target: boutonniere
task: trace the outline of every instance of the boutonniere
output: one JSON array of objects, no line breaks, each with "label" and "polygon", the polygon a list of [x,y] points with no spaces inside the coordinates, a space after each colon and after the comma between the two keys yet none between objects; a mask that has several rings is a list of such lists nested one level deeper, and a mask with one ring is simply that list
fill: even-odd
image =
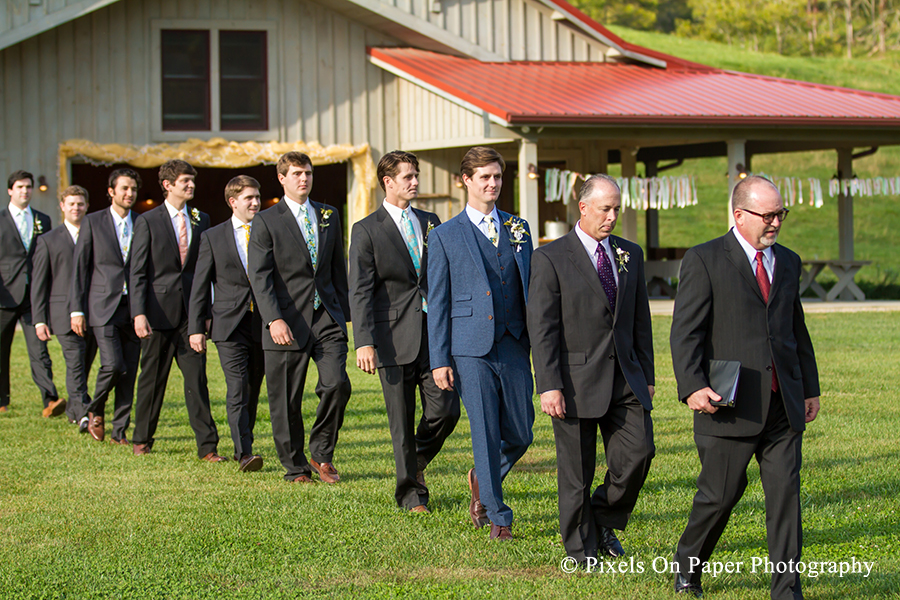
[{"label": "boutonniere", "polygon": [[321,218],[319,223],[320,229],[324,230],[326,228],[330,226],[329,219],[334,211],[330,209],[322,208],[320,211]]},{"label": "boutonniere", "polygon": [[424,239],[423,244],[424,247],[427,247],[428,241],[428,237],[430,233],[434,228],[435,226],[433,222],[429,220],[427,224],[426,231],[424,235]]},{"label": "boutonniere", "polygon": [[41,220],[37,218],[34,219],[33,235],[38,236],[44,233],[43,228],[43,224]]},{"label": "boutonniere", "polygon": [[510,238],[510,243],[516,247],[516,252],[520,252],[523,244],[527,241],[525,237],[530,235],[525,226],[525,221],[519,218],[513,216],[503,224],[509,228],[512,238]]},{"label": "boutonniere", "polygon": [[190,216],[191,226],[195,226],[199,225],[200,219],[200,213],[196,208],[192,208],[190,212]]},{"label": "boutonniere", "polygon": [[618,272],[628,271],[627,266],[626,266],[630,259],[630,253],[619,248],[615,243],[611,243],[612,247],[615,252]]}]

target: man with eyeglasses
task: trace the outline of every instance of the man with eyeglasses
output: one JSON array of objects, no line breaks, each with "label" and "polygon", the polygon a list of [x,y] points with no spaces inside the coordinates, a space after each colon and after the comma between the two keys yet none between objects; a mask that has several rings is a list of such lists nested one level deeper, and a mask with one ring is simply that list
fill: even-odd
[{"label": "man with eyeglasses", "polygon": [[[775,566],[771,584],[771,598],[802,598],[799,574],[794,566],[801,557],[800,482],[802,432],[819,412],[819,388],[816,360],[800,302],[799,284],[801,269],[800,256],[775,242],[787,213],[777,188],[764,177],[750,176],[737,184],[732,195],[735,227],[724,236],[690,249],[683,259],[670,339],[679,398],[694,412],[694,437],[702,464],[692,510],[674,557],[679,569],[675,579],[675,592],[701,596],[701,573],[747,485],[746,471],[752,457],[756,457],[765,494],[768,558]],[[710,360],[740,361],[741,366],[736,398],[732,407],[712,405],[722,399],[709,385]]]}]

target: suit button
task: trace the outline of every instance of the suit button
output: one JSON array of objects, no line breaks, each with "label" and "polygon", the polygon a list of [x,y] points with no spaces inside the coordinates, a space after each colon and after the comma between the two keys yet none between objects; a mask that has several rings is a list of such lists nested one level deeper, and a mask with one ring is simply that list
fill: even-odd
[{"label": "suit button", "polygon": [[497,255],[499,257],[501,257],[501,253],[498,252]]},{"label": "suit button", "polygon": [[488,296],[490,296],[491,295],[491,291],[487,291],[486,294]]},{"label": "suit button", "polygon": [[506,269],[502,266],[501,265],[500,270],[504,270]]},{"label": "suit button", "polygon": [[493,316],[492,315],[488,315],[488,320],[492,320],[493,318]]},{"label": "suit button", "polygon": [[613,354],[611,354],[607,357],[611,360],[614,360],[615,359],[615,355]]},{"label": "suit button", "polygon": [[419,312],[420,310],[420,309],[418,306],[416,309],[416,312]]},{"label": "suit button", "polygon": [[772,370],[772,366],[770,365],[769,364],[766,368],[766,370],[771,372]]},{"label": "suit button", "polygon": [[503,285],[506,285],[505,281],[501,281],[502,286]]}]

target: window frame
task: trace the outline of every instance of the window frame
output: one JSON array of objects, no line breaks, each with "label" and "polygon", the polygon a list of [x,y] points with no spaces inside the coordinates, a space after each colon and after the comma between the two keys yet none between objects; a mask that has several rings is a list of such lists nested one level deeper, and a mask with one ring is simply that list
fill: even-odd
[{"label": "window frame", "polygon": [[[151,86],[154,91],[151,95],[151,141],[164,142],[183,141],[188,138],[208,139],[220,137],[233,141],[277,141],[279,137],[279,98],[277,82],[278,47],[276,41],[277,23],[273,21],[253,20],[208,20],[154,19],[151,23]],[[162,126],[162,53],[161,30],[203,30],[209,33],[209,84],[210,130],[164,130]],[[267,130],[222,130],[221,125],[221,83],[219,31],[266,31],[266,59]]]}]

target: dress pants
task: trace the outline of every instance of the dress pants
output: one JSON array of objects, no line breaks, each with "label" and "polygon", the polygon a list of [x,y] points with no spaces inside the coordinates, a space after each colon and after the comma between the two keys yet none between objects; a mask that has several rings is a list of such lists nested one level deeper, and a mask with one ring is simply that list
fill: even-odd
[{"label": "dress pants", "polygon": [[476,475],[478,479],[481,501],[491,522],[499,526],[510,526],[513,519],[513,510],[504,503],[501,484],[512,467],[525,453],[533,438],[532,426],[534,421],[533,382],[528,347],[507,332],[492,348],[488,354],[482,357],[453,356],[457,374],[456,385],[469,418]]},{"label": "dress pants", "polygon": [[195,352],[189,345],[188,322],[186,317],[178,328],[165,330],[155,329],[150,337],[141,340],[141,371],[138,380],[135,410],[134,444],[149,444],[152,448],[173,358],[175,359],[184,378],[184,396],[190,424],[194,432],[199,458],[217,450],[218,436],[216,426],[211,415],[206,370],[206,355]]},{"label": "dress pants", "polygon": [[230,336],[228,341],[219,341],[216,345],[226,382],[226,411],[235,453],[235,459],[239,460],[241,456],[252,455],[253,431],[256,421],[259,396],[263,378],[265,374],[264,355],[261,341],[254,341],[251,332],[253,313],[247,312],[235,332]]},{"label": "dress pants", "polygon": [[[598,527],[607,527],[624,530],[648,473],[655,451],[650,411],[646,410],[627,384],[620,369],[616,368],[612,400],[606,414],[599,418],[574,418],[552,419],[557,455],[558,503],[560,515],[560,530],[567,555],[582,563],[589,557],[596,558],[599,540]],[[598,428],[602,436],[607,468],[604,482],[591,492],[596,466]]]},{"label": "dress pants", "polygon": [[91,398],[88,392],[88,379],[90,370],[97,352],[97,344],[92,331],[88,329],[84,338],[71,331],[57,335],[57,339],[61,347],[66,367],[66,388],[68,399],[66,414],[68,419],[77,423],[88,414]]},{"label": "dress pants", "polygon": [[52,365],[46,342],[39,340],[32,322],[30,301],[26,299],[18,308],[0,308],[0,406],[8,406],[10,402],[10,355],[17,321],[21,324],[26,344],[31,369],[32,379],[41,391],[42,401],[45,408],[53,401],[59,398],[57,389],[53,382]]},{"label": "dress pants", "polygon": [[[428,503],[428,489],[417,482],[416,473],[425,469],[438,453],[460,418],[459,397],[455,391],[443,391],[435,384],[430,367],[426,324],[423,317],[422,337],[419,353],[415,361],[406,365],[381,367],[379,371],[385,402],[393,448],[396,470],[395,498],[398,506],[408,509]],[[417,387],[421,398],[423,413],[415,430],[416,394]]]},{"label": "dress pants", "polygon": [[127,295],[123,295],[115,312],[106,325],[93,327],[93,333],[100,355],[100,365],[95,386],[94,398],[87,412],[104,417],[106,404],[111,392],[115,391],[115,397],[112,422],[112,438],[116,440],[125,440],[129,425],[141,348],[140,340],[135,333],[129,307]]},{"label": "dress pants", "polygon": [[[800,514],[800,480],[802,433],[791,429],[780,392],[773,392],[766,423],[760,435],[746,437],[719,437],[695,434],[702,469],[697,481],[697,491],[687,526],[678,544],[675,559],[683,576],[693,583],[700,583],[702,566],[710,557],[729,520],[732,510],[742,496],[748,482],[746,471],[751,459],[755,456],[760,468],[760,475],[765,497],[767,541],[770,562],[777,564],[800,561],[802,545],[802,530]],[[799,574],[788,570],[779,574],[776,569],[771,581],[771,596],[774,600],[802,598]],[[690,557],[700,559],[700,565],[691,570]]]},{"label": "dress pants", "polygon": [[289,482],[301,475],[310,475],[311,471],[305,452],[305,431],[301,410],[305,383],[310,358],[316,363],[319,377],[315,392],[319,398],[315,421],[310,434],[309,447],[310,457],[317,462],[332,462],[339,430],[343,422],[345,409],[351,393],[351,384],[346,371],[347,335],[321,305],[315,312],[307,345],[299,351],[265,350],[265,369],[273,437],[279,459],[286,471],[284,478]]}]

